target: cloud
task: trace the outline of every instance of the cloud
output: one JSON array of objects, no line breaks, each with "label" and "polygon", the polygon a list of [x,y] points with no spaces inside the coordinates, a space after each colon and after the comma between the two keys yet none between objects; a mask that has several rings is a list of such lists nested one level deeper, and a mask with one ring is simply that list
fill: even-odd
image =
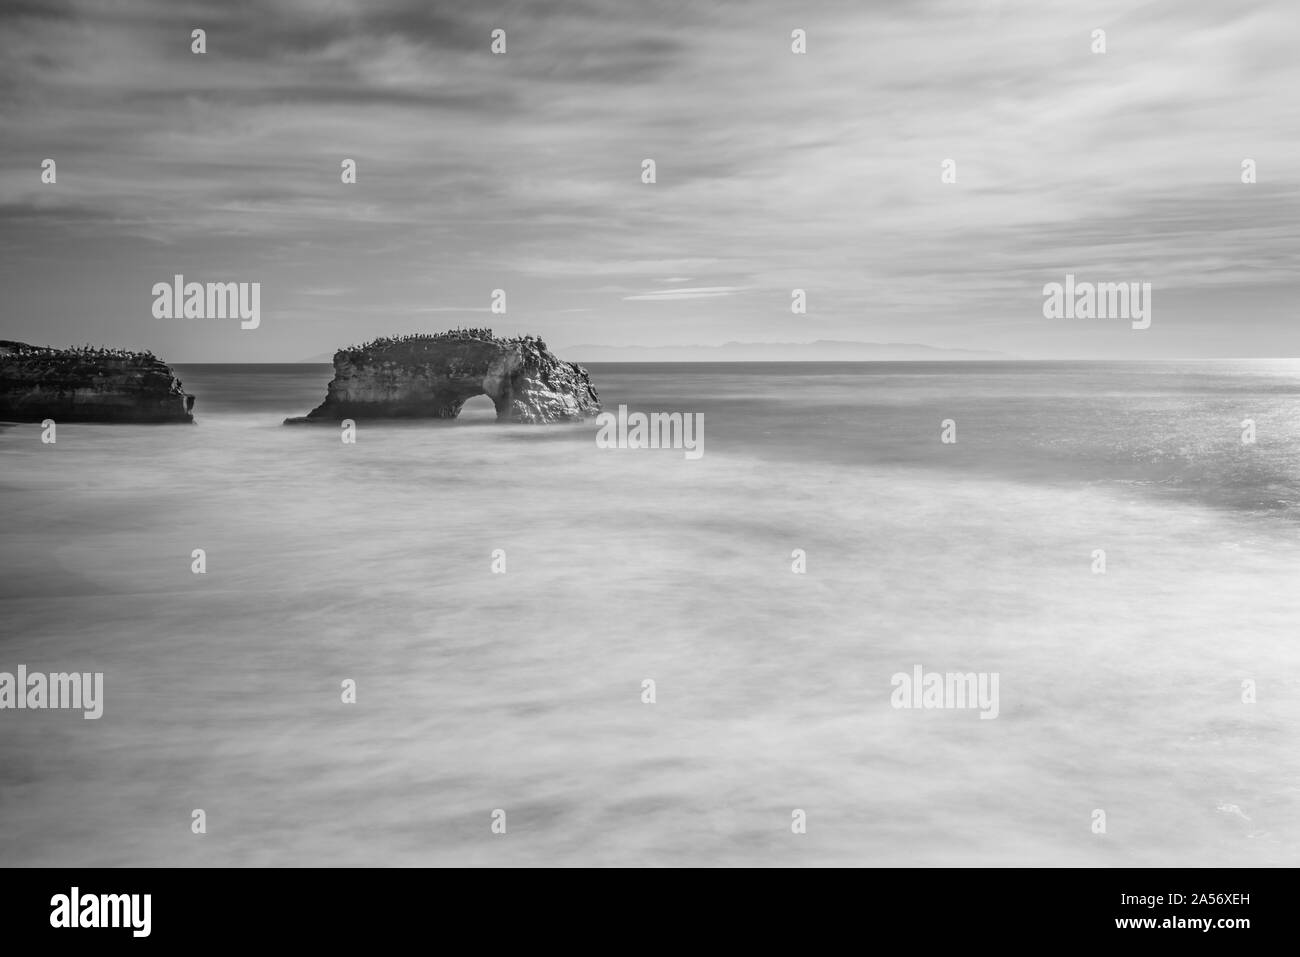
[{"label": "cloud", "polygon": [[471,313],[490,312],[490,307],[467,307],[445,306],[438,306],[434,307],[416,307],[410,311],[423,314],[442,313]]},{"label": "cloud", "polygon": [[[1251,352],[1300,350],[1300,331],[1280,315],[1298,291],[1300,192],[1295,176],[1293,13],[1286,0],[1257,0],[1226,6],[1214,0],[1100,1],[1084,11],[1067,0],[932,1],[920,4],[811,0],[797,11],[809,52],[790,53],[791,8],[775,0],[679,5],[668,18],[657,7],[606,0],[536,0],[503,8],[438,0],[186,0],[61,1],[7,4],[0,12],[0,120],[8,158],[0,174],[0,260],[5,330],[81,342],[89,329],[144,345],[187,350],[186,332],[138,318],[139,287],[178,270],[259,280],[283,321],[268,315],[257,341],[203,342],[228,357],[294,358],[340,334],[359,339],[427,310],[421,302],[483,302],[495,287],[567,339],[656,344],[668,337],[795,340],[814,322],[821,337],[917,340],[1024,354],[1080,351],[1079,331],[1045,326],[1036,289],[1067,271],[1156,284],[1156,295],[1184,294],[1186,312],[1166,318],[1165,342],[1203,348],[1178,330],[1211,320],[1210,305],[1237,291],[1262,290]],[[491,55],[490,31],[500,25],[509,34],[507,55]],[[790,289],[807,290],[808,316],[789,313]],[[189,52],[193,26],[208,30],[208,53]],[[1108,53],[1090,53],[1091,29],[1107,28]],[[43,157],[58,160],[57,185],[39,181]],[[1244,157],[1259,163],[1258,184],[1239,182]],[[656,159],[657,183],[640,182],[642,159]],[[340,182],[342,159],[357,161],[357,183]],[[957,183],[940,182],[941,161],[956,161]]]},{"label": "cloud", "polygon": [[659,290],[623,297],[624,301],[671,301],[713,298],[730,296],[742,290],[742,287],[727,287],[706,287],[678,288],[667,290]]}]

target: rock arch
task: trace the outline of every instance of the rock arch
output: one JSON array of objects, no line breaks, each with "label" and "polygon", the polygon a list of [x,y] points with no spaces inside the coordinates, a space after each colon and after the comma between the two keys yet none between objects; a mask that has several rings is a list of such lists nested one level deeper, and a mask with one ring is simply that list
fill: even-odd
[{"label": "rock arch", "polygon": [[543,423],[587,418],[600,412],[599,398],[584,367],[557,359],[542,340],[531,337],[500,339],[483,330],[477,333],[446,333],[377,340],[362,347],[337,351],[334,358],[334,374],[324,402],[302,419],[286,419],[286,423],[323,421],[336,422],[345,418],[455,418],[468,399],[485,394],[494,404],[499,422]]}]

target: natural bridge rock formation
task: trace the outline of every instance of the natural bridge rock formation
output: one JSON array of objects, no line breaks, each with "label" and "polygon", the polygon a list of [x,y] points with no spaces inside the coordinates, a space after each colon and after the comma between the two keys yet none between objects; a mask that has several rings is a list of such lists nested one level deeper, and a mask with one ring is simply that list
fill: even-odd
[{"label": "natural bridge rock formation", "polygon": [[362,346],[339,350],[334,357],[334,374],[325,401],[305,417],[286,419],[286,424],[317,421],[336,422],[346,418],[456,418],[467,399],[486,394],[494,403],[498,422],[543,423],[581,419],[596,415],[600,409],[598,396],[583,366],[556,358],[542,340],[530,336],[510,339],[495,338],[488,329],[380,339]]},{"label": "natural bridge rock formation", "polygon": [[0,420],[15,422],[39,422],[47,418],[59,422],[150,423],[191,423],[194,397],[186,393],[170,368],[151,353],[89,347],[65,350],[36,346],[0,339]]}]

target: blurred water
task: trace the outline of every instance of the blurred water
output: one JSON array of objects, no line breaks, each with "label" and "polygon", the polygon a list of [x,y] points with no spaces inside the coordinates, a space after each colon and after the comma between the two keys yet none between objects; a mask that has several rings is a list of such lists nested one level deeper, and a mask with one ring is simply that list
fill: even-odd
[{"label": "blurred water", "polygon": [[[497,427],[483,403],[456,423],[361,423],[355,447],[330,427],[281,427],[319,402],[330,374],[326,366],[180,367],[200,424],[194,427],[60,425],[56,446],[42,446],[34,424],[0,430],[0,493],[6,527],[0,557],[0,670],[105,671],[105,717],[63,712],[0,711],[0,864],[756,864],[1005,865],[1295,864],[1300,856],[1297,645],[1300,367],[1289,363],[592,365],[605,407],[705,413],[705,455],[595,448],[593,426]],[[891,674],[925,669],[1000,673],[1000,716],[890,708]],[[208,574],[190,574],[190,551],[207,549]],[[342,679],[358,681],[357,705],[339,703]],[[207,811],[208,834],[190,834],[191,809]],[[808,834],[790,834],[791,809],[807,811]],[[508,834],[490,834],[492,809],[507,810]],[[957,420],[957,445],[939,443],[943,418]],[[807,551],[808,574],[791,574],[791,550]],[[1258,704],[1240,702],[1244,678],[1258,681]],[[657,704],[640,703],[642,679],[657,681]],[[1107,835],[1090,833],[1094,808],[1107,811]],[[1256,421],[1257,444],[1240,443],[1244,418]],[[1095,548],[1107,550],[1107,574],[1091,573]],[[507,574],[489,571],[496,548],[507,552]]]}]

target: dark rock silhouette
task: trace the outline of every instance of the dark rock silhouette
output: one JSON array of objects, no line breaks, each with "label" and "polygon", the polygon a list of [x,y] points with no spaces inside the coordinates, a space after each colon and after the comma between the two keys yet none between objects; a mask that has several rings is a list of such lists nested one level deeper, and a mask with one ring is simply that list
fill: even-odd
[{"label": "dark rock silhouette", "polygon": [[170,367],[151,353],[86,346],[64,350],[0,339],[0,420],[19,422],[39,422],[47,418],[60,422],[143,423],[193,423],[194,396],[185,393]]},{"label": "dark rock silhouette", "polygon": [[555,357],[540,338],[528,336],[507,339],[495,337],[490,329],[457,330],[441,333],[385,338],[340,350],[334,355],[334,374],[325,401],[305,417],[286,419],[286,424],[306,422],[337,422],[346,418],[456,418],[467,399],[486,394],[494,403],[498,422],[545,423],[588,418],[600,412],[599,398],[584,367]]}]

